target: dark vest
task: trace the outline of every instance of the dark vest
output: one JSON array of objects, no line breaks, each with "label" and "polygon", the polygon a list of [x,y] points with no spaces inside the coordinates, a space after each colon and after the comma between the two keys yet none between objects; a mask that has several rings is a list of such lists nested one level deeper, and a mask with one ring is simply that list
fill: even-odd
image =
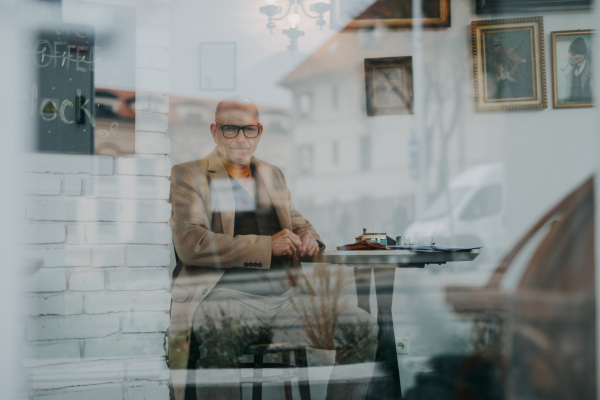
[{"label": "dark vest", "polygon": [[[283,257],[272,257],[270,269],[266,270],[245,267],[235,268],[228,268],[214,289],[232,289],[248,293],[265,296],[282,294],[291,287],[285,268],[291,268],[292,264],[290,259]],[[258,199],[259,194],[264,192],[257,189],[256,201],[249,194],[234,178],[230,177],[235,200],[236,209],[234,227],[234,236],[241,235],[266,235],[270,236],[282,230],[275,209],[270,200]],[[259,204],[272,204],[269,208],[264,207]],[[255,177],[257,172],[253,170],[253,174]]]}]

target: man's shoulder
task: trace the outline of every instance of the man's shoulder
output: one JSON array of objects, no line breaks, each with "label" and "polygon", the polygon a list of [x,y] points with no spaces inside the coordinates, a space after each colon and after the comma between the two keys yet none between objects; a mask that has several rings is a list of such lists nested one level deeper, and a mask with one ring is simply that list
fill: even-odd
[{"label": "man's shoulder", "polygon": [[208,156],[203,158],[189,161],[174,165],[171,170],[188,170],[195,171],[199,170],[203,172],[207,171],[208,163]]},{"label": "man's shoulder", "polygon": [[255,157],[252,158],[252,163],[254,163],[255,167],[258,169],[268,170],[276,176],[281,178],[285,178],[283,173],[279,167],[275,165],[259,159]]}]

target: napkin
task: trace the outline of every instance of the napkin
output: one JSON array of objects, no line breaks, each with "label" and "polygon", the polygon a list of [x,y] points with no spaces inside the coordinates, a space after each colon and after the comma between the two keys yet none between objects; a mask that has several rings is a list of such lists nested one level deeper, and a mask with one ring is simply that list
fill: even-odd
[{"label": "napkin", "polygon": [[366,241],[367,240],[363,240],[358,242],[337,247],[337,251],[348,250],[386,250],[386,246],[378,243],[374,243]]}]

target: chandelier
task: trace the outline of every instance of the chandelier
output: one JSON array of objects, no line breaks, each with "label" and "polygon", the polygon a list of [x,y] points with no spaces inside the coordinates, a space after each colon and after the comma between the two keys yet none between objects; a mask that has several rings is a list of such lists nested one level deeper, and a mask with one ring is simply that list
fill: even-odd
[{"label": "chandelier", "polygon": [[[304,7],[304,0],[287,0],[289,4],[286,11],[282,16],[282,7],[275,5],[275,0],[266,0],[268,4],[259,8],[260,13],[268,16],[267,28],[272,32],[276,25],[275,21],[280,21],[287,17],[292,28],[282,30],[282,33],[290,38],[290,44],[286,48],[291,52],[297,51],[298,45],[298,37],[303,36],[305,32],[298,29],[298,25],[301,17],[298,10],[300,10],[308,17],[312,19],[316,19],[316,24],[321,29],[326,23],[323,18],[323,14],[331,10],[331,4],[320,0],[309,6],[309,10],[317,14],[312,16]],[[294,7],[294,14],[290,13]]]}]

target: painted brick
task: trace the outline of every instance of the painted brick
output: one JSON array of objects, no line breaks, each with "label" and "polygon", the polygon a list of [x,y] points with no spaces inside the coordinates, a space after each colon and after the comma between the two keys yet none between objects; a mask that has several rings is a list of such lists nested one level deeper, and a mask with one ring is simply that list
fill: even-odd
[{"label": "painted brick", "polygon": [[[76,390],[70,389],[67,391],[61,390],[51,394],[46,394],[33,397],[33,400],[111,400],[123,400],[123,390],[121,386],[116,386],[108,387],[101,385],[105,387],[99,387],[99,384],[85,388]],[[168,400],[168,395],[167,397],[162,400]]]},{"label": "painted brick", "polygon": [[104,271],[86,271],[84,272],[74,272],[69,274],[69,289],[73,291],[100,291],[104,289]]},{"label": "painted brick", "polygon": [[170,281],[168,271],[164,268],[123,268],[109,271],[109,290],[151,290],[170,289]]},{"label": "painted brick", "polygon": [[[108,362],[99,362],[81,363],[62,364],[29,369],[28,371],[32,384],[33,390],[64,388],[75,386],[94,385],[113,382],[123,382],[125,377],[125,369],[122,363]],[[114,389],[104,393],[108,397],[102,397],[101,400],[107,400],[113,398],[112,396],[118,396],[118,391],[116,387]],[[87,396],[85,397],[70,397],[79,400],[83,398],[89,400]],[[58,399],[62,400],[66,399],[62,393]],[[90,388],[91,393],[94,389]],[[88,393],[87,389],[84,393]]]},{"label": "painted brick", "polygon": [[[140,91],[136,91],[135,110],[138,111],[147,111],[149,106],[148,93],[147,93]],[[141,46],[138,46],[137,49],[141,48]],[[142,47],[145,48],[147,47]]]},{"label": "painted brick", "polygon": [[71,316],[56,317],[58,316],[30,318],[27,322],[27,334],[28,340],[50,340],[100,337],[104,337],[119,331],[120,316],[116,315],[75,315]]},{"label": "painted brick", "polygon": [[111,175],[113,172],[113,162],[112,157],[104,156],[80,155],[54,154],[29,153],[21,155],[21,169],[28,172],[51,173],[74,174],[81,173],[97,175]]},{"label": "painted brick", "polygon": [[159,132],[167,132],[168,126],[168,117],[164,114],[152,113],[140,112],[136,112],[136,116],[135,123],[136,130],[144,131]]},{"label": "painted brick", "polygon": [[117,243],[130,244],[170,244],[172,235],[170,227],[162,225],[134,224],[87,224],[86,231],[87,242],[93,244],[113,244]]},{"label": "painted brick", "polygon": [[97,177],[94,180],[93,196],[99,197],[118,198],[145,199],[168,199],[169,196],[170,184],[167,178],[161,177],[156,177],[144,176],[140,177],[134,176],[113,176],[109,177]]},{"label": "painted brick", "polygon": [[148,385],[142,386],[130,387],[126,389],[128,396],[128,400],[164,400],[169,398],[169,387],[165,384],[161,384],[159,385]]},{"label": "painted brick", "polygon": [[45,174],[23,174],[21,181],[22,184],[20,192],[27,194],[42,195],[60,195],[61,179],[57,176]]},{"label": "painted brick", "polygon": [[66,315],[81,314],[83,310],[83,296],[79,294],[65,294],[29,296],[27,299],[27,313],[30,315]]},{"label": "painted brick", "polygon": [[148,69],[136,68],[136,90],[148,91],[149,92],[168,93],[169,89],[169,76],[166,71],[156,70],[152,69]]},{"label": "painted brick", "polygon": [[82,194],[82,178],[68,177],[66,179],[65,177],[64,188],[64,192],[66,195],[73,196],[78,196]]},{"label": "painted brick", "polygon": [[34,248],[28,249],[28,256],[34,258],[40,258],[44,260],[44,267],[71,267],[88,266],[90,263],[90,249],[88,248],[71,246],[67,248],[63,247],[59,248]]},{"label": "painted brick", "polygon": [[165,340],[164,334],[134,334],[132,335],[123,335],[117,338],[89,339],[85,341],[85,357],[87,360],[100,359],[107,359],[130,358],[160,356],[166,355],[164,346]]},{"label": "painted brick", "polygon": [[[170,293],[164,292],[113,292],[109,293],[89,293],[85,295],[85,306],[87,314],[98,314],[112,312],[147,311],[165,311],[170,309]],[[96,335],[99,336],[107,336],[105,335]]]},{"label": "painted brick", "polygon": [[66,240],[68,244],[85,244],[85,224],[72,224],[66,226]]},{"label": "painted brick", "polygon": [[165,361],[162,360],[158,361],[150,361],[130,362],[127,368],[126,377],[128,380],[135,379],[160,380],[167,380],[170,376],[170,371]]},{"label": "painted brick", "polygon": [[124,222],[139,222],[162,223],[170,221],[171,211],[171,204],[165,201],[123,201],[121,204],[121,213],[120,220]]},{"label": "painted brick", "polygon": [[[154,48],[149,46],[136,46],[136,68],[152,68],[152,60],[153,52]],[[138,98],[136,94],[136,110],[137,108],[137,100]]]},{"label": "painted brick", "polygon": [[167,70],[170,64],[170,55],[167,49],[163,48],[157,48],[153,50],[152,59],[152,68],[160,70]]},{"label": "painted brick", "polygon": [[120,157],[116,159],[116,173],[124,175],[145,175],[169,177],[171,172],[171,163],[169,157],[159,156],[152,156],[143,158],[137,157]]},{"label": "painted brick", "polygon": [[131,312],[123,314],[123,319],[122,332],[125,333],[150,332],[164,332],[170,327],[170,319],[168,313],[152,312]]},{"label": "painted brick", "polygon": [[31,277],[27,278],[24,285],[27,291],[34,292],[58,292],[66,290],[66,275],[64,270],[58,270],[56,271],[39,271]]},{"label": "painted brick", "polygon": [[171,148],[170,141],[169,137],[164,134],[160,133],[148,132],[135,132],[135,152],[139,154],[168,154],[171,152]]},{"label": "painted brick", "polygon": [[24,224],[20,226],[20,238],[24,243],[33,244],[43,244],[64,243],[66,238],[66,230],[64,224]]},{"label": "painted brick", "polygon": [[168,47],[170,40],[170,33],[168,27],[157,26],[141,25],[136,26],[136,45],[147,46]]},{"label": "painted brick", "polygon": [[126,262],[127,266],[141,267],[148,266],[146,267],[159,266],[169,266],[171,253],[170,255],[169,249],[165,246],[129,246],[126,251]]},{"label": "painted brick", "polygon": [[[148,106],[149,111],[159,113],[169,113],[169,98],[167,94],[153,93],[148,94]],[[157,51],[164,51],[161,49],[155,49],[155,53]]]},{"label": "painted brick", "polygon": [[92,266],[97,267],[117,267],[125,265],[125,248],[121,247],[110,246],[94,247],[92,253]]},{"label": "painted brick", "polygon": [[146,6],[137,8],[136,16],[136,20],[137,24],[165,25],[169,25],[169,8],[165,6],[161,6],[155,5],[150,6],[146,5]]},{"label": "painted brick", "polygon": [[79,362],[81,358],[80,353],[79,345],[77,341],[73,341],[69,342],[41,342],[28,344],[22,347],[22,365],[29,366],[58,363],[73,362]]},{"label": "painted brick", "polygon": [[27,202],[27,215],[29,219],[36,220],[65,221],[114,221],[118,220],[120,205],[117,201],[97,199],[63,198],[62,199],[32,200]]}]

